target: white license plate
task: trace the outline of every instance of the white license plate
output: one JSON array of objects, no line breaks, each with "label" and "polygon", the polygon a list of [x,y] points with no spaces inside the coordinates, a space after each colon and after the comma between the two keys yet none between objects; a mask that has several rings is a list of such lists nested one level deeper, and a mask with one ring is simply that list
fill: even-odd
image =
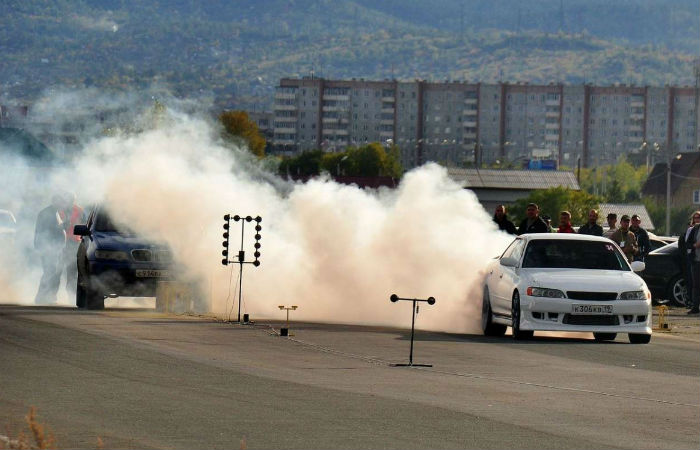
[{"label": "white license plate", "polygon": [[578,304],[573,304],[572,307],[572,314],[577,314],[584,315],[588,314],[609,315],[613,314],[613,305],[600,305]]},{"label": "white license plate", "polygon": [[169,270],[147,270],[143,269],[141,270],[136,270],[136,277],[141,278],[161,278],[169,276]]}]

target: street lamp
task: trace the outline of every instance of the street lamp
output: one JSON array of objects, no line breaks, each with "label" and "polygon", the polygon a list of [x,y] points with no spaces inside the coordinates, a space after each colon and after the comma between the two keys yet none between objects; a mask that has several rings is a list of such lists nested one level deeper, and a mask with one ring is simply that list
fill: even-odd
[{"label": "street lamp", "polygon": [[348,155],[346,155],[342,157],[337,164],[337,176],[340,176],[340,167],[341,163],[348,159]]},{"label": "street lamp", "polygon": [[650,169],[650,152],[651,148],[648,145],[646,141],[643,141],[640,147],[640,152],[642,152],[646,149],[647,154],[646,157],[646,166],[647,176],[649,175]]},{"label": "street lamp", "polygon": [[[670,235],[670,224],[671,202],[671,164],[672,160],[671,156],[670,145],[667,149],[667,158],[666,169],[667,175],[666,198],[666,224],[665,222],[666,230],[666,235]],[[680,160],[682,158],[682,154],[678,153],[675,157],[676,160]]]}]

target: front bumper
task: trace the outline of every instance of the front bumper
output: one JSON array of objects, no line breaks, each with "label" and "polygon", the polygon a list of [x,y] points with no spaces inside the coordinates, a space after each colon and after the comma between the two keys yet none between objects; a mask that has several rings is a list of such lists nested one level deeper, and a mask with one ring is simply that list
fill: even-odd
[{"label": "front bumper", "polygon": [[[647,300],[629,300],[595,301],[564,299],[545,299],[536,297],[522,296],[521,301],[521,312],[520,329],[525,330],[587,332],[603,332],[652,334],[652,323],[651,302]],[[573,305],[583,305],[611,305],[613,310],[611,314],[573,314]]]},{"label": "front bumper", "polygon": [[[155,296],[157,283],[159,281],[173,280],[172,268],[167,265],[125,263],[95,260],[89,262],[89,270],[91,287],[104,295],[130,296],[137,297],[150,297]],[[137,276],[144,275],[142,271],[146,271],[147,276]],[[167,272],[167,276],[160,276]]]}]

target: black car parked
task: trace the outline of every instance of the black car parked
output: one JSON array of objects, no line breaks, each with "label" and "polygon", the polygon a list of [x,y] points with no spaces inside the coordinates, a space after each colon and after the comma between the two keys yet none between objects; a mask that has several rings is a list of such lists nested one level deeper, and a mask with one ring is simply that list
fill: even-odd
[{"label": "black car parked", "polygon": [[663,299],[668,300],[674,305],[679,306],[685,306],[687,301],[686,282],[677,241],[650,252],[647,256],[645,262],[646,268],[640,275],[646,283],[652,294],[652,298],[655,300]]}]

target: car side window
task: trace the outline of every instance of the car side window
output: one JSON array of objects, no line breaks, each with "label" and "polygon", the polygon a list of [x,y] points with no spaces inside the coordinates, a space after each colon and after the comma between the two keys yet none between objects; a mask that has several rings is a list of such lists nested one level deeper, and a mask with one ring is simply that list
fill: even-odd
[{"label": "car side window", "polygon": [[506,249],[501,256],[501,258],[505,257],[509,257],[512,253],[517,244],[520,240],[521,239],[515,239]]},{"label": "car side window", "polygon": [[525,243],[524,241],[519,239],[516,243],[510,256],[515,259],[515,260],[520,261],[525,247]]},{"label": "car side window", "polygon": [[512,257],[519,261],[524,247],[524,241],[521,239],[516,239],[511,244],[505,251],[501,257]]}]

